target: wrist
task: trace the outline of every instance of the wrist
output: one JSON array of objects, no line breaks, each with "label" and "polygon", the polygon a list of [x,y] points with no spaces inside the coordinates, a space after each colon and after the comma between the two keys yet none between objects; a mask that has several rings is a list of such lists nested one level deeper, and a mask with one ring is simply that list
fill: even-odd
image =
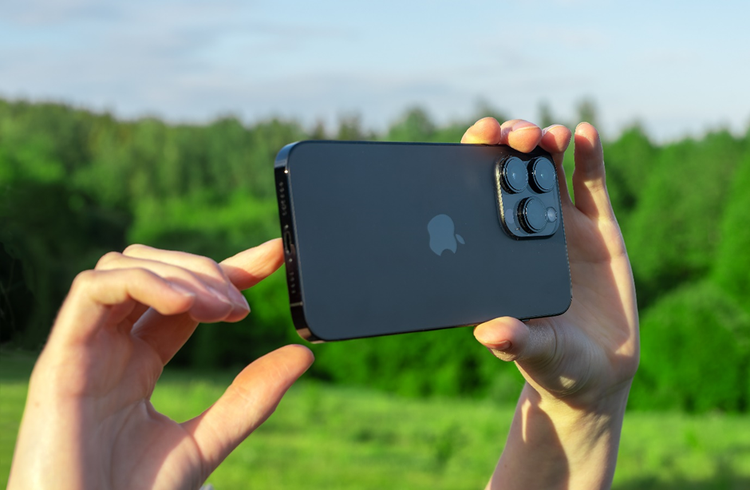
[{"label": "wrist", "polygon": [[527,383],[521,394],[506,445],[488,488],[609,488],[614,474],[621,429],[627,400],[628,387],[603,397],[594,404],[574,404],[570,400],[554,398],[549,392],[544,397]]},{"label": "wrist", "polygon": [[519,407],[526,406],[529,416],[543,416],[549,419],[559,436],[573,436],[584,433],[589,437],[595,438],[606,435],[607,431],[620,426],[624,417],[630,386],[629,381],[626,385],[615,391],[600,394],[596,396],[588,395],[585,401],[574,397],[567,397],[559,398],[547,392],[540,392],[528,383],[524,386],[519,402]]}]

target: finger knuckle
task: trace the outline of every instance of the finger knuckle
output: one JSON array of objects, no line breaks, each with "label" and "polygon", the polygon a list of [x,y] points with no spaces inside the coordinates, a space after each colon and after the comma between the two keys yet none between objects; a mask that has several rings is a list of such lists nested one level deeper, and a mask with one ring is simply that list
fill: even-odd
[{"label": "finger knuckle", "polygon": [[71,291],[74,291],[90,287],[93,282],[95,282],[98,276],[98,272],[94,270],[86,270],[77,274],[74,279],[71,286]]},{"label": "finger knuckle", "polygon": [[105,254],[98,260],[95,269],[101,269],[118,260],[123,256],[121,253],[112,251]]},{"label": "finger knuckle", "polygon": [[141,267],[135,267],[126,272],[128,273],[134,281],[147,281],[159,276],[153,272],[145,268]]},{"label": "finger knuckle", "polygon": [[216,261],[207,257],[202,257],[202,256],[198,258],[198,265],[200,270],[206,273],[217,276],[223,276],[223,272],[221,268]]},{"label": "finger knuckle", "polygon": [[151,248],[145,245],[139,244],[132,244],[124,248],[123,255],[135,255],[133,256],[139,255]]}]

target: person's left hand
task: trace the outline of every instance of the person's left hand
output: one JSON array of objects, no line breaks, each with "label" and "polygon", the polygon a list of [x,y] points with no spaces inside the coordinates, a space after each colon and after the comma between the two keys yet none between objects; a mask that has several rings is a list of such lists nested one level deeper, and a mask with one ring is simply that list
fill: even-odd
[{"label": "person's left hand", "polygon": [[560,316],[536,319],[525,322],[506,317],[495,319],[478,325],[475,330],[476,338],[502,360],[515,362],[531,387],[544,398],[555,401],[560,400],[583,411],[602,410],[602,405],[611,401],[613,405],[623,408],[639,359],[638,315],[633,277],[624,241],[608,197],[601,141],[597,130],[587,122],[579,124],[574,134],[575,154],[575,169],[572,180],[575,202],[570,197],[563,167],[563,157],[571,138],[571,132],[562,125],[554,125],[543,130],[532,123],[517,119],[500,124],[492,118],[483,118],[467,130],[462,143],[503,144],[525,153],[538,146],[550,153],[557,169],[572,287],[572,301],[569,309]]},{"label": "person's left hand", "polygon": [[272,414],[287,389],[312,364],[312,353],[303,346],[286,346],[260,358],[244,369],[215,404],[198,417],[180,424],[157,412],[149,400],[164,366],[202,322],[237,321],[248,315],[249,307],[239,290],[251,287],[277,269],[284,260],[281,242],[277,239],[241,253],[219,264],[209,259],[185,253],[159,250],[144,246],[131,246],[123,252],[105,255],[94,270],[81,273],[74,282],[55,323],[48,342],[32,373],[24,416],[18,438],[8,488],[92,488],[197,488],[232,450]]},{"label": "person's left hand", "polygon": [[542,129],[531,123],[516,119],[501,124],[493,118],[483,118],[467,130],[462,141],[466,143],[503,144],[526,153],[538,146],[550,153],[556,165],[570,269],[572,296],[570,308],[562,315],[523,322],[511,317],[496,318],[477,326],[473,335],[500,359],[514,362],[526,380],[503,454],[487,488],[608,488],[613,478],[621,429],[629,390],[639,362],[639,324],[633,276],[624,241],[607,193],[602,144],[597,130],[588,123],[579,123],[574,134],[574,170],[572,184],[575,202],[571,199],[563,168],[563,157],[571,138],[571,132],[559,124]]}]

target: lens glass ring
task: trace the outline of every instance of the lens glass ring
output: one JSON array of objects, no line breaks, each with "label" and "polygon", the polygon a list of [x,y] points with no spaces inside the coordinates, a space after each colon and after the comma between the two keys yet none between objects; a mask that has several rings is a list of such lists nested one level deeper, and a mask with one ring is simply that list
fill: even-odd
[{"label": "lens glass ring", "polygon": [[527,187],[528,179],[526,164],[517,157],[510,157],[505,162],[503,166],[503,183],[508,192],[515,193],[521,192]]},{"label": "lens glass ring", "polygon": [[518,212],[520,223],[525,230],[530,233],[537,233],[544,229],[548,221],[547,207],[542,202],[539,198],[534,197],[530,197],[521,201],[519,205]]},{"label": "lens glass ring", "polygon": [[554,188],[555,182],[555,171],[554,166],[547,158],[539,157],[530,165],[532,183],[535,190],[542,193],[548,192]]}]

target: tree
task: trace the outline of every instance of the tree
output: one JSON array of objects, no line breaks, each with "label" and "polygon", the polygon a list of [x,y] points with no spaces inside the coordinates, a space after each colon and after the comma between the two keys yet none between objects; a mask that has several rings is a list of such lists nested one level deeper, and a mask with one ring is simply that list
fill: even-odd
[{"label": "tree", "polygon": [[328,139],[325,124],[323,120],[317,120],[311,132],[310,131],[309,139],[316,140],[324,140]]},{"label": "tree", "polygon": [[575,123],[584,122],[588,122],[601,131],[601,130],[598,118],[598,112],[596,104],[593,99],[587,97],[580,100],[577,105],[576,110],[578,121]]},{"label": "tree", "polygon": [[498,109],[488,100],[484,98],[479,98],[476,102],[476,107],[475,116],[471,118],[471,122],[469,124],[480,118],[487,117],[492,117],[501,123],[509,118],[504,112]]},{"label": "tree", "polygon": [[362,129],[361,118],[358,114],[351,114],[340,117],[339,126],[336,138],[338,140],[364,140],[369,139],[364,130]]},{"label": "tree", "polygon": [[[706,276],[711,269],[720,239],[721,217],[728,202],[727,196],[734,173],[742,154],[744,143],[724,130],[706,135],[702,141],[687,140],[669,145],[660,152],[652,168],[642,169],[640,197],[631,215],[623,227],[639,291],[639,304],[647,306],[661,295],[685,282],[694,282]],[[628,179],[638,179],[638,174]]]},{"label": "tree", "polygon": [[130,217],[118,210],[101,206],[89,196],[70,189],[63,183],[22,182],[14,183],[3,190],[0,201],[0,247],[5,249],[17,273],[23,271],[22,275],[14,275],[13,270],[2,268],[0,281],[31,293],[34,303],[29,311],[22,311],[17,308],[28,307],[28,296],[22,295],[20,304],[12,303],[12,313],[2,316],[25,320],[24,324],[16,323],[13,327],[13,341],[24,348],[37,349],[43,345],[58,309],[75,275],[85,269],[93,268],[100,256],[111,250],[121,250],[125,245],[125,232],[130,222]]},{"label": "tree", "polygon": [[551,107],[547,101],[544,100],[539,103],[539,123],[542,128],[545,128],[549,126],[559,122],[555,117],[552,112]]},{"label": "tree", "polygon": [[431,141],[436,131],[436,126],[425,109],[416,106],[407,110],[401,118],[389,128],[386,139],[390,141],[421,142],[427,142]]},{"label": "tree", "polygon": [[720,241],[713,273],[714,279],[750,313],[750,221],[747,216],[750,211],[750,151],[747,151],[741,163],[734,176],[731,190],[726,197],[728,203],[721,222],[720,231]]},{"label": "tree", "polygon": [[604,153],[606,161],[607,185],[612,204],[622,225],[626,226],[630,214],[641,197],[645,188],[644,184],[656,167],[659,154],[659,149],[651,142],[642,126],[635,124],[624,130],[618,139],[604,145]]},{"label": "tree", "polygon": [[704,281],[680,288],[665,296],[643,313],[641,324],[641,365],[634,381],[629,403],[631,407],[646,409],[674,409],[701,412],[717,409],[728,411],[745,411],[748,407],[748,369],[750,354],[750,318],[737,303],[712,282]]}]

